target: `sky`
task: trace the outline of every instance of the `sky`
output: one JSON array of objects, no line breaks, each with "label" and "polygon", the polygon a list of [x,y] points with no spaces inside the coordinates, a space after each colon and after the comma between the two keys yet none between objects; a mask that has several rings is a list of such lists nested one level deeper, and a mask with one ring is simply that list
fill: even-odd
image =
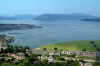
[{"label": "sky", "polygon": [[63,12],[63,14],[76,13],[82,13],[98,16],[100,16],[100,0],[0,0],[0,15],[4,15],[5,14],[9,15],[24,14],[33,14],[35,15],[47,13],[58,13],[62,14]]}]

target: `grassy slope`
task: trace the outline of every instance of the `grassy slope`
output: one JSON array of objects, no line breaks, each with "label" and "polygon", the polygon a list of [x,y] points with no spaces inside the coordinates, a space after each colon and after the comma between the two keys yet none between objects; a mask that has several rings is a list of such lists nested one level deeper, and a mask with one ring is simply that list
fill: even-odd
[{"label": "grassy slope", "polygon": [[[67,42],[59,43],[51,44],[40,47],[40,49],[47,48],[49,50],[51,50],[56,47],[56,48],[66,50],[81,50],[85,48],[89,51],[95,50],[94,49],[91,45],[89,40],[84,41],[86,40],[83,41],[75,41]],[[94,40],[97,46],[99,46],[100,49],[100,40]]]}]

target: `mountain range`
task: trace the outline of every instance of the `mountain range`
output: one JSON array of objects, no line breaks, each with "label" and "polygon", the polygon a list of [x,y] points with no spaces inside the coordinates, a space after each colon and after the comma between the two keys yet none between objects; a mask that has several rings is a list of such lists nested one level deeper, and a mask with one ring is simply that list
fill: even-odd
[{"label": "mountain range", "polygon": [[89,19],[92,18],[90,19],[95,18],[97,17],[95,16],[85,14],[75,13],[73,14],[43,14],[35,18],[35,20],[41,20],[46,21],[59,20],[78,20],[85,19]]},{"label": "mountain range", "polygon": [[22,15],[8,16],[0,16],[0,20],[21,20],[30,19],[34,20],[47,21],[51,21],[64,20],[80,20],[93,19],[95,20],[97,17],[98,19],[98,17],[86,14],[78,13],[75,13],[71,14],[43,14],[38,16],[36,15]]}]

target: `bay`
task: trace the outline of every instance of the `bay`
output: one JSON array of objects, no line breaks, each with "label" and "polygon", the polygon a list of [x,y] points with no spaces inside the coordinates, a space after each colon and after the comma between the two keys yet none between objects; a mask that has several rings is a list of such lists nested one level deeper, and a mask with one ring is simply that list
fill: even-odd
[{"label": "bay", "polygon": [[[83,40],[100,40],[100,22],[89,22],[76,20],[72,20],[58,21],[43,21],[27,20],[15,20],[17,21],[11,20],[2,20],[4,21],[0,21],[0,24],[33,24],[38,26],[42,26],[43,28],[36,29],[26,30],[15,30],[3,32],[0,34],[6,34],[10,36],[14,36],[15,38],[15,42],[11,44],[16,45],[28,46],[32,48],[40,47],[40,46],[54,43],[68,41]],[[12,33],[19,33],[17,34],[10,34]]]}]

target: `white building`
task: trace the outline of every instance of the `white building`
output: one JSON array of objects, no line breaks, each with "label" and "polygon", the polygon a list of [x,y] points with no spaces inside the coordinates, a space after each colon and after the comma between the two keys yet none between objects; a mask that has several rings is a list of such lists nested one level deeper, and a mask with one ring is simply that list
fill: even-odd
[{"label": "white building", "polygon": [[71,51],[62,51],[61,54],[70,55],[75,54]]},{"label": "white building", "polygon": [[2,49],[5,49],[7,48],[7,41],[4,39],[0,39],[0,51],[2,47]]},{"label": "white building", "polygon": [[2,47],[2,49],[6,49],[9,43],[13,42],[13,40],[14,42],[13,37],[11,37],[4,35],[0,35],[0,52]]},{"label": "white building", "polygon": [[49,56],[48,58],[48,62],[53,62],[54,60],[53,56]]}]

